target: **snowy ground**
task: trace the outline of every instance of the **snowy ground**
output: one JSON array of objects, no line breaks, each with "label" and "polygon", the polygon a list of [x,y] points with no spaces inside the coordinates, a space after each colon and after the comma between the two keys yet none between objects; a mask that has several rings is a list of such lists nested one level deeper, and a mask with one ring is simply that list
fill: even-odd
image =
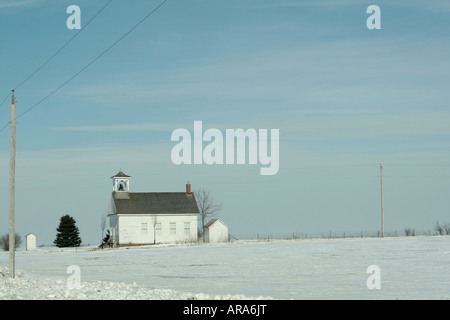
[{"label": "snowy ground", "polygon": [[[7,275],[9,263],[9,252],[0,252],[0,299],[310,299],[450,299],[450,236],[434,236],[428,237],[291,240],[276,240],[268,242],[241,241],[225,244],[158,246],[95,250],[91,248],[81,248],[62,251],[56,248],[16,252],[16,279],[10,279]],[[367,273],[367,268],[373,264],[380,268],[380,289],[369,290],[366,283],[371,274]],[[67,281],[73,274],[66,271],[71,264],[79,267],[81,288],[68,288]]]}]

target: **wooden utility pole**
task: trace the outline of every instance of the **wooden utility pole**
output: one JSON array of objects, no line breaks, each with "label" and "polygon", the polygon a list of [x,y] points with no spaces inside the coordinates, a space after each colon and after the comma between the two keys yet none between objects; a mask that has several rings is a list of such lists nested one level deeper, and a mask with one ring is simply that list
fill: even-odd
[{"label": "wooden utility pole", "polygon": [[11,138],[10,161],[10,171],[9,190],[10,194],[9,203],[9,256],[10,262],[9,273],[11,278],[15,278],[15,165],[16,143],[16,100],[14,94],[14,90],[12,90],[11,109]]},{"label": "wooden utility pole", "polygon": [[383,168],[382,164],[380,164],[380,168],[381,186],[381,234],[383,238],[384,236],[384,203],[383,186]]}]

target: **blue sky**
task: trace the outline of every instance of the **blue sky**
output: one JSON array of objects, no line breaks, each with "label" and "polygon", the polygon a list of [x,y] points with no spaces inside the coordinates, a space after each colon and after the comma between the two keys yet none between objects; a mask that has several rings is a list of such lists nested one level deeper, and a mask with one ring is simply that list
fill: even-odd
[{"label": "blue sky", "polygon": [[[16,231],[22,235],[32,232],[37,234],[38,244],[52,244],[60,216],[70,214],[77,220],[84,243],[96,243],[100,237],[100,217],[107,209],[112,183],[109,178],[120,169],[132,176],[131,191],[183,191],[188,179],[195,188],[206,187],[223,207],[220,217],[237,237],[246,235],[307,233],[312,234],[375,232],[380,229],[380,188],[379,163],[384,165],[385,213],[385,230],[402,232],[406,226],[421,232],[433,229],[433,222],[449,223],[450,162],[449,141],[450,61],[449,20],[450,4],[446,1],[386,1],[330,0],[282,1],[169,0],[158,11],[67,85],[18,120],[17,131]],[[83,27],[108,1],[17,0],[0,2],[0,28],[2,36],[0,55],[0,100],[4,97],[76,33],[66,28],[67,6],[80,5],[82,33],[34,76],[16,90],[17,114],[26,110],[70,78],[150,12],[160,1],[113,1],[88,27]],[[192,132],[194,120],[202,120],[204,128],[233,129],[280,129],[280,170],[276,176],[259,176],[259,165],[173,165],[169,155],[175,144],[169,139],[173,130],[184,127]],[[0,133],[0,234],[8,232],[9,127]],[[368,30],[366,9],[372,3],[381,7],[381,30]],[[0,108],[0,127],[9,122],[9,99]]]}]

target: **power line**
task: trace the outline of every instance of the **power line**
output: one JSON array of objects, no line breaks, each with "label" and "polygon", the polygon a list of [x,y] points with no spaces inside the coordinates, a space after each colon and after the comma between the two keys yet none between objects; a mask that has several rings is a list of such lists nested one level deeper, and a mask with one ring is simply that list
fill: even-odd
[{"label": "power line", "polygon": [[11,93],[11,91],[2,101],[0,104],[0,106],[10,97]]},{"label": "power line", "polygon": [[[85,66],[62,84],[32,106],[14,118],[18,119],[39,105],[47,99],[58,91],[63,87],[70,82],[91,65],[99,59],[110,50],[130,33],[135,29],[142,23],[157,11],[161,6],[165,4],[168,0],[164,0],[164,1],[160,3],[157,7],[150,12],[142,19],[135,25],[117,40],[106,49],[102,52]],[[10,123],[9,121],[0,130],[0,134]]]},{"label": "power line", "polygon": [[[14,89],[15,90],[19,88],[21,86],[31,78],[53,59],[71,42],[93,21],[113,0],[109,0],[80,30],[71,38],[58,50],[43,63],[36,69],[27,77],[18,84]],[[0,103],[0,107],[3,104],[10,95],[9,93],[8,96]]]},{"label": "power line", "polygon": [[55,57],[72,41],[98,16],[112,1],[113,0],[109,0],[89,21],[84,25],[82,29],[81,29],[70,39],[56,52],[48,59],[38,68],[25,79],[15,87],[15,89],[19,88],[19,87],[32,77],[48,63]]}]

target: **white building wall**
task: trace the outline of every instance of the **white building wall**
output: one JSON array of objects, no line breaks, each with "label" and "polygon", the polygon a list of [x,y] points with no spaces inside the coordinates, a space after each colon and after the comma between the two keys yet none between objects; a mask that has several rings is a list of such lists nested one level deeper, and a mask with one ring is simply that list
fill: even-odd
[{"label": "white building wall", "polygon": [[36,248],[36,236],[33,234],[28,234],[26,237],[26,250],[35,250]]},{"label": "white building wall", "polygon": [[208,228],[206,229],[206,233],[205,240],[208,242],[227,242],[229,237],[228,231],[228,227],[223,223],[219,220],[214,223]]},{"label": "white building wall", "polygon": [[119,231],[119,226],[118,221],[119,223],[118,216],[116,215],[108,215],[109,219],[110,227],[110,236],[112,240],[113,238],[113,243],[118,243],[119,241],[119,234],[118,229]]},{"label": "white building wall", "polygon": [[[127,214],[125,215],[115,215],[111,217],[117,217],[117,220],[114,224],[114,219],[110,219],[111,227],[115,227],[117,230],[115,241],[121,245],[132,244],[144,244],[163,243],[186,242],[197,241],[197,214],[167,214],[157,215],[156,223],[160,224],[160,229],[155,231],[154,224],[153,215],[137,215]],[[188,223],[189,229],[186,228]]]}]

